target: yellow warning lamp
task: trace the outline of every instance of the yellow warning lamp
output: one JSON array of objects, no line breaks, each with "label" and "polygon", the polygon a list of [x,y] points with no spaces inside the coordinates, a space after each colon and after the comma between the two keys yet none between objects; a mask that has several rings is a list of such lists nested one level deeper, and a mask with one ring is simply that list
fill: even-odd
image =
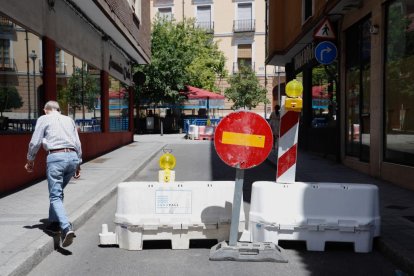
[{"label": "yellow warning lamp", "polygon": [[171,170],[175,168],[176,162],[176,158],[170,153],[166,153],[161,156],[159,161],[159,165],[162,170],[159,171],[159,182],[164,182],[166,183],[175,181],[175,172]]},{"label": "yellow warning lamp", "polygon": [[176,160],[174,156],[170,153],[165,153],[160,157],[159,164],[160,168],[164,170],[170,170],[174,168],[176,164]]},{"label": "yellow warning lamp", "polygon": [[295,79],[287,83],[285,90],[286,90],[286,94],[288,97],[285,101],[285,109],[289,111],[301,112],[303,105],[302,97],[303,87],[301,83]]}]

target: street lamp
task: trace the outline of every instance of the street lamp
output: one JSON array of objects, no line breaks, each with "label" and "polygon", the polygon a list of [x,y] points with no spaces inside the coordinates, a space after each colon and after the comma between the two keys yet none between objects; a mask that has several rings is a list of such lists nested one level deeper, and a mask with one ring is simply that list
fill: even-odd
[{"label": "street lamp", "polygon": [[36,87],[35,70],[35,62],[37,58],[37,53],[36,55],[35,50],[31,50],[33,51],[29,54],[29,58],[31,58],[33,63],[33,82],[34,100],[34,118],[37,118],[38,107],[37,106],[37,94]]}]

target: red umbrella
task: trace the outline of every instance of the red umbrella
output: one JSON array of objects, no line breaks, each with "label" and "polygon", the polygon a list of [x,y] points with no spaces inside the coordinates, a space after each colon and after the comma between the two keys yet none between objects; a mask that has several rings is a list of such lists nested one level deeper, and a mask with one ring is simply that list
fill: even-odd
[{"label": "red umbrella", "polygon": [[180,92],[185,95],[189,99],[224,99],[226,98],[222,95],[206,90],[187,85],[186,88],[188,89],[185,91]]},{"label": "red umbrella", "polygon": [[329,96],[326,90],[328,85],[321,85],[319,86],[312,86],[312,98],[328,98]]}]

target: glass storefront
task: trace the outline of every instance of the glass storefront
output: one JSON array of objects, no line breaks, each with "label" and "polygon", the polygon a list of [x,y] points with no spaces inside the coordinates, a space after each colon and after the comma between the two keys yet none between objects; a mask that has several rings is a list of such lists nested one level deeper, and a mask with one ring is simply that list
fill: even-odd
[{"label": "glass storefront", "polygon": [[109,127],[110,131],[128,131],[129,117],[129,98],[128,89],[118,80],[110,76],[109,79]]},{"label": "glass storefront", "polygon": [[346,131],[346,155],[356,157],[363,161],[369,161],[370,157],[370,100],[371,46],[371,35],[369,30],[371,25],[371,18],[367,18],[355,24],[346,31],[346,62],[345,105]]},{"label": "glass storefront", "polygon": [[385,133],[384,142],[384,160],[390,162],[414,166],[414,0],[399,0],[390,2],[386,7],[386,25],[384,79],[385,85],[384,112],[384,119],[385,123],[384,128]]},{"label": "glass storefront", "polygon": [[335,127],[337,123],[337,116],[336,112],[337,108],[337,63],[336,60],[333,64],[327,65],[319,65],[312,68],[312,128],[318,128]]},{"label": "glass storefront", "polygon": [[56,48],[56,70],[57,92],[57,97],[63,114],[72,117],[81,132],[101,132],[101,121],[100,96],[101,90],[100,83],[100,71],[86,62],[72,55],[61,49]]},{"label": "glass storefront", "polygon": [[42,40],[35,34],[25,29],[6,17],[0,15],[0,134],[29,132],[33,131],[38,117],[42,115],[43,105],[42,97],[43,93],[42,64]]}]

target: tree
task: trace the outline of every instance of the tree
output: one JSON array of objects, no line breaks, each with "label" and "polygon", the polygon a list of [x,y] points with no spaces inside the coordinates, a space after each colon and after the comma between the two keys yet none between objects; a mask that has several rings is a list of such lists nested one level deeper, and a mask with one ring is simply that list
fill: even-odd
[{"label": "tree", "polygon": [[0,117],[3,117],[3,112],[7,110],[12,109],[19,108],[23,106],[23,102],[21,97],[16,88],[11,86],[6,86],[4,87],[0,87]]},{"label": "tree", "polygon": [[67,85],[61,89],[60,93],[58,93],[58,102],[63,103],[69,104],[72,110],[73,114],[73,118],[75,118],[76,109],[80,109],[84,106],[89,110],[94,110],[95,106],[95,101],[99,94],[99,87],[96,79],[90,74],[88,72],[84,64],[81,68],[76,67],[74,72],[68,81]]},{"label": "tree", "polygon": [[186,19],[180,22],[170,21],[163,18],[159,17],[154,20],[152,28],[151,47],[151,63],[147,65],[139,65],[134,68],[135,72],[142,72],[146,77],[144,83],[140,85],[136,85],[136,105],[138,106],[140,100],[146,99],[148,103],[156,104],[161,102],[168,103],[176,103],[183,100],[183,96],[179,92],[183,90],[186,84],[215,91],[219,89],[215,85],[217,78],[224,78],[226,75],[224,54],[218,50],[218,46],[213,40],[212,35],[207,34],[204,30],[194,27],[194,19]]},{"label": "tree", "polygon": [[241,64],[237,73],[229,78],[230,87],[225,90],[224,95],[234,103],[231,109],[246,108],[250,109],[255,107],[261,103],[269,103],[269,102],[266,96],[267,92],[266,89],[260,86],[259,81],[254,72],[250,66],[245,66]]}]

